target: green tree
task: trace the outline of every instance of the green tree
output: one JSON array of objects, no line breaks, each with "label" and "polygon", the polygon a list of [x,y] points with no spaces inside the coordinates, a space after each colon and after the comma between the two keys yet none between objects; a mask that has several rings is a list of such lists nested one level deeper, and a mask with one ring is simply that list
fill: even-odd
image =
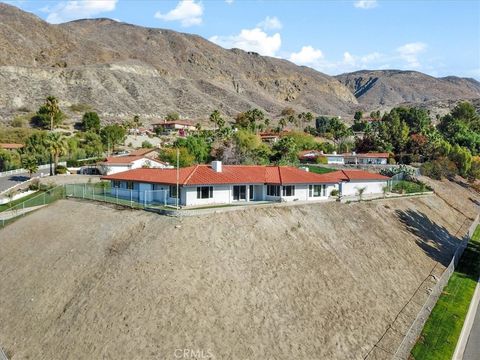
[{"label": "green tree", "polygon": [[107,153],[111,148],[113,152],[115,150],[115,146],[119,145],[123,143],[125,139],[126,133],[125,129],[121,126],[117,124],[108,125],[101,129],[100,134],[102,142],[107,149]]},{"label": "green tree", "polygon": [[65,117],[59,106],[58,101],[54,96],[48,96],[45,102],[39,109],[36,114],[32,118],[32,123],[35,125],[43,128],[52,130],[59,125],[60,125]]},{"label": "green tree", "polygon": [[180,117],[178,113],[174,112],[171,112],[167,114],[165,118],[168,121],[174,121],[179,120]]},{"label": "green tree", "polygon": [[97,113],[95,112],[85,112],[82,118],[82,127],[84,131],[89,131],[98,132],[100,129],[100,119]]},{"label": "green tree", "polygon": [[472,156],[469,150],[456,144],[453,147],[449,155],[450,160],[455,163],[459,171],[460,175],[466,177],[470,170],[472,163]]},{"label": "green tree", "polygon": [[149,148],[147,149],[153,148],[153,145],[148,141],[146,140],[142,142],[141,147],[142,148]]},{"label": "green tree", "polygon": [[185,138],[179,138],[175,141],[174,146],[181,148],[186,148],[190,154],[194,156],[195,162],[200,163],[204,163],[209,160],[209,156],[211,149],[210,145],[206,138],[200,135],[194,134],[196,135],[191,135]]},{"label": "green tree", "polygon": [[354,115],[354,119],[357,121],[360,121],[361,120],[363,116],[363,112],[361,111],[356,111]]},{"label": "green tree", "polygon": [[273,145],[274,157],[272,159],[280,165],[295,165],[299,163],[298,156],[298,150],[297,146],[293,137],[283,137]]},{"label": "green tree", "polygon": [[[194,155],[190,154],[187,148],[181,146],[178,150],[179,155],[178,160],[179,158],[179,166],[184,167],[191,166],[195,161]],[[164,148],[160,153],[159,157],[162,161],[166,161],[172,165],[176,166],[177,162],[177,148]]]}]

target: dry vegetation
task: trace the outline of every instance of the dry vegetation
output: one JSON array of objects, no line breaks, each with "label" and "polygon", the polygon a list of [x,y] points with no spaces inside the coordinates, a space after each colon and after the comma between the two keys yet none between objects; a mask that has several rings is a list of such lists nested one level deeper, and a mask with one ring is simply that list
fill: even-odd
[{"label": "dry vegetation", "polygon": [[[357,204],[340,204],[334,203],[260,209],[181,219],[164,217],[141,211],[121,210],[97,204],[66,200],[23,218],[0,232],[2,251],[0,255],[0,340],[12,359],[148,359],[173,358],[175,349],[191,349],[208,351],[217,359],[293,358],[298,359],[363,359],[380,340],[389,326],[433,269],[440,274],[470,221],[435,196],[424,198],[380,201]],[[402,321],[393,337],[387,335],[371,354],[371,358],[386,358],[379,349],[392,351],[416,313],[415,305],[400,315]],[[474,206],[464,206],[473,212]]]}]

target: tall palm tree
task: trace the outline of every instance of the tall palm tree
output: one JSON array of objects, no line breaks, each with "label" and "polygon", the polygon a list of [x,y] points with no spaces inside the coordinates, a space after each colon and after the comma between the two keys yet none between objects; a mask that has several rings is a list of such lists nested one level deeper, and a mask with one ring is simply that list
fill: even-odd
[{"label": "tall palm tree", "polygon": [[[50,119],[50,131],[53,131],[54,127],[54,120],[58,115],[61,111],[59,107],[57,98],[53,96],[48,96],[46,99],[45,107],[47,111],[47,114]],[[50,155],[50,176],[54,175],[53,174],[52,165],[52,159]]]},{"label": "tall palm tree", "polygon": [[137,133],[138,135],[139,128],[141,125],[140,117],[137,115],[136,114],[133,118],[133,123],[135,127],[135,140],[137,137]]},{"label": "tall palm tree", "polygon": [[58,115],[61,111],[59,107],[58,100],[58,99],[53,96],[49,96],[46,98],[45,107],[50,120],[50,131],[52,131],[54,127],[54,120]]},{"label": "tall palm tree", "polygon": [[38,171],[38,164],[36,158],[32,155],[26,155],[21,158],[22,166],[22,167],[28,171],[29,173],[30,178],[32,178],[32,175]]},{"label": "tall palm tree", "polygon": [[68,150],[68,145],[65,137],[59,133],[52,132],[48,134],[47,143],[47,147],[54,160],[55,174],[60,156],[67,154]]},{"label": "tall palm tree", "polygon": [[218,110],[214,110],[209,117],[209,120],[214,123],[216,131],[217,127],[220,129],[222,129],[225,124],[225,120],[222,118],[221,114]]}]

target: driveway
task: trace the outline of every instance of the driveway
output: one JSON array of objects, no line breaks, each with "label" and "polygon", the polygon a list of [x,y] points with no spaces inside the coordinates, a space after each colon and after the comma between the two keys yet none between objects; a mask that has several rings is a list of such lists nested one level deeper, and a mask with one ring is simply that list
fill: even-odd
[{"label": "driveway", "polygon": [[[24,172],[26,173],[19,173],[12,175],[4,176],[0,177],[0,193],[8,189],[13,186],[17,185],[23,182],[28,180],[30,177],[28,172]],[[49,169],[44,169],[32,175],[35,176],[47,176],[49,173]]]}]

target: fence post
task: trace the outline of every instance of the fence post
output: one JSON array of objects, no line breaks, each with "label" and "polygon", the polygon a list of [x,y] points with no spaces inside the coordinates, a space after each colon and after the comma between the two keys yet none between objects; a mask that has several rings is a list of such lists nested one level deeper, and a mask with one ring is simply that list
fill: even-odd
[{"label": "fence post", "polygon": [[133,203],[132,198],[133,194],[131,193],[133,193],[133,189],[130,189],[130,206],[133,207]]},{"label": "fence post", "polygon": [[22,204],[22,208],[23,216],[25,216],[25,210],[24,212],[25,208],[25,201],[23,201]]},{"label": "fence post", "polygon": [[46,194],[44,191],[43,196],[43,205],[46,205]]},{"label": "fence post", "polygon": [[116,192],[116,203],[118,206],[118,188],[115,188]]}]

